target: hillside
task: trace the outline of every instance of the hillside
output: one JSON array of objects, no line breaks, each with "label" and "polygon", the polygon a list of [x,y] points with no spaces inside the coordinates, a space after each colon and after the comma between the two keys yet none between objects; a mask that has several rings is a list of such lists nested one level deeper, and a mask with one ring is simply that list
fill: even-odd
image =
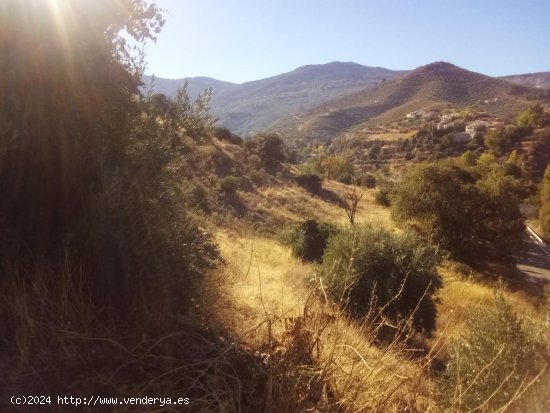
[{"label": "hillside", "polygon": [[505,80],[512,83],[524,86],[540,89],[550,89],[550,72],[536,72],[538,73],[521,74],[517,75],[513,75],[501,77],[501,79]]},{"label": "hillside", "polygon": [[370,89],[351,94],[345,97],[328,102],[306,113],[299,122],[295,119],[287,119],[279,122],[280,127],[306,138],[325,141],[366,122],[374,123],[394,121],[405,116],[407,112],[414,110],[424,110],[451,105],[461,107],[477,105],[480,109],[506,118],[513,115],[527,106],[526,99],[533,90],[523,86],[513,85],[508,82],[466,70],[445,62],[436,62],[418,68],[399,78],[385,82]]},{"label": "hillside", "polygon": [[[239,134],[247,134],[267,129],[278,119],[323,103],[378,84],[386,80],[394,78],[405,72],[375,67],[369,67],[350,62],[334,62],[326,64],[304,66],[287,73],[264,79],[238,84],[223,82],[209,78],[187,78],[174,80],[155,78],[155,91],[174,98],[178,88],[187,80],[189,84],[189,96],[194,97],[205,88],[211,87],[214,91],[212,102],[212,112],[219,119],[218,126],[224,126]],[[145,89],[150,83],[150,77],[144,77]]]},{"label": "hillside", "polygon": [[188,86],[188,95],[193,99],[195,98],[207,88],[211,88],[216,91],[216,94],[220,94],[229,90],[233,90],[239,86],[239,85],[233,83],[221,81],[208,77],[189,77],[178,79],[166,79],[153,76],[145,75],[142,77],[143,85],[142,90],[147,91],[152,90],[152,93],[162,93],[171,98],[175,98],[177,94],[178,88],[182,87],[187,80]]}]

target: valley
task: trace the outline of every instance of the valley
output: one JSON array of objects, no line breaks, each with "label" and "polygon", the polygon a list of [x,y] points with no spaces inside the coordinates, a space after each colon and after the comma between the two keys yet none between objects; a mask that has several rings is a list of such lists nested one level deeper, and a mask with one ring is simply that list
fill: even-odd
[{"label": "valley", "polygon": [[[379,3],[355,17],[357,4],[333,8],[330,14],[318,16],[299,2],[277,14],[278,2],[256,5],[174,1],[173,8],[184,7],[190,18],[165,28],[166,10],[149,0],[94,1],[54,0],[41,2],[8,0],[0,5],[0,69],[0,192],[0,411],[20,413],[33,410],[26,395],[43,395],[40,410],[48,412],[352,413],[373,412],[404,413],[547,413],[550,396],[550,94],[547,72],[491,77],[439,60],[402,71],[338,61],[303,66],[279,75],[239,84],[202,76],[172,80],[145,76],[145,44],[155,43],[166,28],[178,50],[166,58],[171,66],[183,54],[189,64],[210,60],[224,69],[238,53],[237,43],[264,54],[268,66],[293,50],[313,61],[317,51],[338,56],[371,56],[380,48],[393,52],[399,43],[414,43],[417,32],[438,27],[441,6],[421,10],[412,26],[414,10],[370,18],[387,5]],[[404,67],[423,58],[424,50],[452,51],[442,29],[414,50],[415,59],[398,56]],[[217,53],[195,46],[210,39],[221,45]],[[503,19],[492,8],[483,29]],[[256,42],[255,32],[273,31],[270,41]],[[354,32],[375,27],[376,36],[354,36]],[[393,44],[385,28],[404,31]],[[259,74],[262,58],[245,60]],[[242,44],[231,40],[235,34],[248,36]]]}]

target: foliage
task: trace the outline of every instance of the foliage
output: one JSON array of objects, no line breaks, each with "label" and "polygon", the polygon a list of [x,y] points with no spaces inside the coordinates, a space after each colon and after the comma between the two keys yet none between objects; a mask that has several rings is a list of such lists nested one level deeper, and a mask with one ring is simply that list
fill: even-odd
[{"label": "foliage", "polygon": [[245,142],[245,146],[248,150],[257,154],[261,160],[266,169],[273,172],[279,168],[281,162],[284,162],[287,158],[286,146],[278,134],[274,133],[260,133]]},{"label": "foliage", "polygon": [[523,231],[523,223],[519,208],[519,200],[522,192],[520,183],[497,168],[487,171],[480,167],[467,167],[459,162],[449,160],[435,163],[413,166],[406,171],[401,182],[396,185],[392,201],[392,215],[396,220],[414,222],[432,239],[456,257],[468,259],[477,259],[489,254],[493,256],[504,256],[517,250],[522,241]]},{"label": "foliage", "polygon": [[204,185],[197,181],[183,180],[181,185],[182,187],[182,195],[186,202],[186,204],[192,207],[203,211],[207,213],[211,212],[213,200],[212,201],[212,196]]},{"label": "foliage", "polygon": [[385,180],[380,182],[378,186],[378,191],[376,191],[374,198],[376,203],[383,206],[387,207],[391,206],[392,201],[391,200],[394,184],[389,181]]},{"label": "foliage", "polygon": [[240,188],[241,180],[239,177],[233,176],[229,176],[222,178],[220,181],[220,187],[223,193],[227,195],[234,195],[236,191]]},{"label": "foliage", "polygon": [[318,174],[327,178],[335,180],[347,184],[351,184],[353,179],[356,175],[354,164],[347,157],[339,155],[327,155],[322,149],[316,155],[304,168],[305,171]]},{"label": "foliage", "polygon": [[188,82],[186,81],[183,87],[179,88],[176,99],[174,103],[174,110],[172,115],[169,119],[180,127],[184,133],[195,138],[206,134],[215,121],[210,112],[210,101],[213,93],[212,89],[207,89],[199,95],[196,100],[191,101],[188,95]]},{"label": "foliage", "polygon": [[[184,88],[173,103],[161,95],[140,96],[138,90],[141,75],[140,56],[133,54],[120,30],[124,30],[138,42],[153,38],[164,22],[159,9],[152,3],[140,0],[83,2],[71,0],[56,3],[48,2],[21,2],[9,0],[1,7],[0,22],[6,35],[0,38],[3,55],[0,64],[3,74],[0,87],[6,95],[0,102],[0,187],[6,197],[0,208],[1,247],[9,255],[26,251],[21,261],[42,257],[53,274],[66,265],[67,251],[79,272],[84,296],[73,299],[91,299],[99,318],[138,320],[157,303],[163,302],[165,309],[181,308],[185,286],[216,261],[218,254],[212,239],[187,216],[181,152],[181,139],[185,133],[197,134],[209,126],[207,95],[191,104]],[[12,272],[4,271],[3,276],[8,279]]]},{"label": "foliage", "polygon": [[498,155],[502,155],[506,151],[510,144],[509,140],[507,138],[504,128],[497,128],[499,129],[490,130],[485,137],[484,143],[490,151]]},{"label": "foliage", "polygon": [[320,261],[326,248],[330,233],[334,231],[330,226],[324,223],[319,223],[315,220],[309,219],[295,226],[284,242],[290,247],[293,255],[305,261]]},{"label": "foliage", "polygon": [[[483,411],[496,411],[517,399],[529,381],[533,379],[542,369],[544,364],[542,343],[538,342],[530,332],[527,324],[514,310],[511,304],[505,297],[502,291],[496,291],[494,305],[475,309],[470,313],[466,333],[451,342],[449,350],[450,359],[441,381],[441,394],[443,405],[457,411],[469,411],[476,410],[483,406]],[[512,406],[512,411],[525,411],[517,404]]]},{"label": "foliage", "polygon": [[366,187],[370,189],[376,188],[377,182],[376,177],[371,174],[363,174],[356,179],[356,183],[357,185]]},{"label": "foliage", "polygon": [[315,174],[302,174],[295,177],[298,184],[309,192],[315,194],[319,194],[322,189],[322,179],[319,175]]},{"label": "foliage", "polygon": [[[84,2],[69,0],[59,5],[59,10],[50,2],[35,2],[8,0],[2,3],[0,48],[2,52],[0,88],[3,94],[0,105],[0,189],[10,197],[0,208],[2,232],[11,234],[37,253],[59,246],[61,241],[89,210],[102,179],[102,164],[117,162],[125,156],[130,120],[139,111],[132,99],[132,94],[137,93],[141,66],[140,56],[134,54],[120,32],[122,28],[138,42],[153,38],[164,22],[157,7],[144,1],[135,0]],[[63,22],[63,31],[58,27]]]},{"label": "foliage", "polygon": [[545,237],[550,237],[550,164],[546,169],[542,183],[540,191],[540,202],[539,217],[540,225]]},{"label": "foliage", "polygon": [[351,184],[351,179],[355,174],[353,163],[341,156],[327,156],[320,160],[320,168],[326,175],[328,179],[333,179],[347,184]]},{"label": "foliage", "polygon": [[222,127],[215,127],[213,130],[213,135],[217,138],[237,145],[242,146],[244,141],[243,140],[240,136],[236,135],[233,134],[229,129]]},{"label": "foliage", "polygon": [[535,128],[539,127],[543,127],[549,124],[550,122],[549,116],[545,113],[543,105],[538,103],[532,105],[525,111],[519,115],[517,121],[518,125],[523,126],[527,126]]},{"label": "foliage", "polygon": [[383,315],[394,322],[411,319],[412,325],[418,330],[423,330],[429,333],[434,332],[436,316],[435,295],[442,283],[435,269],[440,260],[436,249],[426,244],[417,236],[409,232],[398,235],[381,228],[365,225],[356,225],[349,229],[340,231],[331,236],[322,260],[322,272],[329,285],[331,297],[345,306],[356,316],[365,316],[375,308],[375,314],[381,309]]}]

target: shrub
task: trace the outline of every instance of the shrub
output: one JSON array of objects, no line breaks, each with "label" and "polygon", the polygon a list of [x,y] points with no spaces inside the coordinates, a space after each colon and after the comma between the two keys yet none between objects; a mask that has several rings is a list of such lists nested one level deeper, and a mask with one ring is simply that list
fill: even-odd
[{"label": "shrub", "polygon": [[255,136],[254,139],[256,142],[256,148],[258,155],[261,159],[267,170],[273,171],[277,169],[281,163],[287,159],[286,147],[277,133],[262,133]]},{"label": "shrub", "polygon": [[357,185],[367,187],[367,188],[372,189],[376,187],[377,182],[375,176],[374,176],[370,174],[365,174],[356,179]]},{"label": "shrub", "polygon": [[242,146],[243,144],[243,140],[240,136],[232,134],[230,130],[224,127],[215,127],[213,131],[213,135],[220,140],[224,140],[236,145]]},{"label": "shrub", "polygon": [[192,207],[199,209],[207,213],[211,212],[211,207],[212,201],[211,196],[208,190],[200,182],[188,181],[184,181],[182,185],[182,189],[183,197],[186,203]]},{"label": "shrub", "polygon": [[327,224],[319,223],[315,220],[309,219],[298,225],[292,230],[287,239],[286,243],[291,249],[294,256],[305,261],[320,261],[326,248],[331,229]]},{"label": "shrub", "polygon": [[375,194],[375,202],[379,204],[380,205],[387,207],[391,206],[391,203],[389,191],[386,189],[380,188]]},{"label": "shrub", "polygon": [[540,194],[540,200],[539,219],[541,228],[545,237],[550,239],[550,164],[546,169],[541,187]]},{"label": "shrub", "polygon": [[233,195],[240,187],[241,180],[239,177],[233,176],[229,176],[222,178],[220,181],[220,187],[222,192],[227,195]]},{"label": "shrub", "polygon": [[383,308],[382,315],[394,321],[410,320],[414,328],[429,333],[434,332],[436,318],[435,295],[442,283],[436,271],[436,266],[440,261],[437,251],[424,243],[416,235],[409,233],[398,235],[381,228],[377,228],[369,225],[356,225],[349,229],[337,232],[330,237],[322,261],[322,272],[329,283],[331,296],[344,305],[356,316],[366,316],[373,308],[378,309]]},{"label": "shrub", "polygon": [[399,221],[414,222],[434,240],[456,257],[464,259],[476,259],[490,255],[503,257],[516,251],[521,244],[523,233],[523,222],[519,207],[519,201],[522,191],[518,181],[504,174],[493,163],[481,165],[481,157],[476,168],[467,167],[453,160],[414,166],[408,169],[392,193],[392,216]]},{"label": "shrub", "polygon": [[[159,95],[144,97],[139,94],[140,67],[125,39],[132,37],[138,43],[153,38],[164,22],[159,9],[146,0],[112,3],[81,2],[67,1],[57,17],[65,22],[66,33],[60,34],[57,18],[53,18],[48,4],[10,1],[0,17],[1,26],[9,28],[7,36],[1,36],[0,44],[5,57],[0,64],[6,75],[0,81],[5,96],[0,104],[0,147],[7,149],[0,151],[0,188],[5,197],[0,206],[0,248],[8,257],[11,253],[22,264],[41,258],[45,273],[61,274],[69,259],[78,270],[80,293],[74,300],[89,300],[98,320],[120,322],[121,329],[131,326],[142,328],[142,316],[162,319],[151,310],[162,305],[162,309],[185,308],[180,299],[190,281],[217,257],[212,240],[187,217],[181,186],[183,163],[179,145],[184,131],[198,133],[209,128],[208,93],[191,103],[183,87],[174,103]],[[45,301],[56,303],[54,289],[40,294]],[[20,272],[0,269],[6,280]],[[45,328],[56,323],[43,319],[39,323]],[[30,285],[35,273],[25,270]],[[21,53],[34,47],[41,53]],[[129,37],[118,32],[124,28]]]},{"label": "shrub", "polygon": [[316,194],[320,193],[322,189],[322,179],[319,175],[315,174],[304,174],[296,176],[296,182],[302,187],[311,193]]},{"label": "shrub", "polygon": [[336,180],[341,183],[348,185],[351,185],[353,177],[351,174],[344,174],[336,177]]},{"label": "shrub", "polygon": [[[494,305],[477,308],[470,313],[466,333],[452,341],[449,348],[449,361],[446,370],[441,378],[441,401],[444,407],[450,407],[455,411],[471,411],[483,405],[483,411],[497,411],[518,397],[527,384],[542,370],[544,364],[542,346],[533,337],[526,323],[514,310],[511,304],[505,297],[502,291],[497,290]],[[511,411],[528,411],[517,406]]]}]

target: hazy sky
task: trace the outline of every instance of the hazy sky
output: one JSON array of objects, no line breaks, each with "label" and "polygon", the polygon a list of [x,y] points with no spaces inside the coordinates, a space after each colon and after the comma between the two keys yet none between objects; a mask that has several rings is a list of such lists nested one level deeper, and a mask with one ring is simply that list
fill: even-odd
[{"label": "hazy sky", "polygon": [[166,78],[179,78],[189,76],[207,76],[238,83],[264,78],[292,70],[299,66],[337,61],[351,61],[369,66],[379,66],[391,69],[410,69],[436,61],[447,61],[467,69],[494,76],[542,71],[550,71],[550,0],[465,0],[459,1],[431,0],[155,0],[158,5],[167,10],[167,22],[156,43],[147,47],[148,67],[147,73]]}]

